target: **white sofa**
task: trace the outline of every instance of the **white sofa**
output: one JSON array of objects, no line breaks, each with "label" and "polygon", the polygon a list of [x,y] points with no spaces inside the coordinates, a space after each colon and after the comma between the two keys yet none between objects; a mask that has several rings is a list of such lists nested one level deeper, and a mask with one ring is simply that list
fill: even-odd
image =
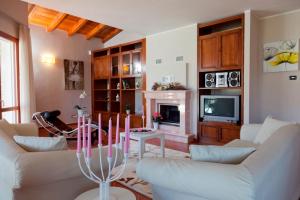
[{"label": "white sofa", "polygon": [[282,128],[274,134],[265,142],[259,146],[252,143],[261,125],[255,124],[251,125],[243,125],[241,132],[241,140],[236,140],[226,145],[229,146],[256,146],[257,150],[248,157],[241,163],[236,165],[212,163],[188,160],[150,159],[144,159],[139,162],[137,168],[137,173],[139,177],[151,183],[153,191],[154,200],[298,200],[300,196],[300,130],[299,125],[290,125]]},{"label": "white sofa", "polygon": [[[32,136],[38,136],[38,127],[34,124],[15,124],[8,128],[6,123],[0,120],[0,200],[74,200],[79,194],[97,186],[83,176],[79,168],[75,151],[73,150],[41,152],[27,152],[15,143],[13,139],[13,134]],[[97,159],[99,154],[97,149],[93,149],[93,159],[95,159],[93,168],[98,170],[97,164],[99,163]],[[107,149],[103,148],[103,153],[107,154]],[[120,157],[118,163],[122,162]],[[108,166],[103,169],[107,171]]]}]

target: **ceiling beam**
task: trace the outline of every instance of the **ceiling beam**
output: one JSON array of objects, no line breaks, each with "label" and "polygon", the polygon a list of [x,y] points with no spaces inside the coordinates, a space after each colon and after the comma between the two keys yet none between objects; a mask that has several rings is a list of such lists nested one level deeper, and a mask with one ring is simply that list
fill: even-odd
[{"label": "ceiling beam", "polygon": [[31,4],[30,6],[29,4],[28,11],[28,17],[30,20],[33,16],[37,8],[37,6],[33,4]]},{"label": "ceiling beam", "polygon": [[55,18],[47,27],[47,32],[51,32],[55,30],[59,25],[67,16],[68,15],[64,13],[60,13],[60,11]]},{"label": "ceiling beam", "polygon": [[92,38],[93,37],[103,29],[107,26],[103,24],[99,24],[94,28],[90,31],[90,32],[86,34],[86,39],[88,40]]},{"label": "ceiling beam", "polygon": [[102,42],[105,43],[106,42],[118,34],[123,30],[119,29],[115,28],[117,29],[115,29],[108,34],[103,38],[102,37]]},{"label": "ceiling beam", "polygon": [[77,31],[85,25],[88,21],[88,20],[80,18],[80,19],[70,30],[69,32],[68,30],[68,35],[71,36],[75,34],[76,32],[77,34]]}]

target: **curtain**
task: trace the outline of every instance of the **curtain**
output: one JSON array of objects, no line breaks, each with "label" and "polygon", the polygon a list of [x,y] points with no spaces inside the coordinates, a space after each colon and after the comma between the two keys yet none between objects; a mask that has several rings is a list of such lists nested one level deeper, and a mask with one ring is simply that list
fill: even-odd
[{"label": "curtain", "polygon": [[19,62],[20,84],[20,102],[21,118],[21,122],[23,123],[27,123],[31,122],[31,119],[32,115],[36,110],[36,102],[34,84],[33,66],[32,57],[32,53],[30,35],[30,31],[28,26],[21,24],[20,23],[19,30]]}]

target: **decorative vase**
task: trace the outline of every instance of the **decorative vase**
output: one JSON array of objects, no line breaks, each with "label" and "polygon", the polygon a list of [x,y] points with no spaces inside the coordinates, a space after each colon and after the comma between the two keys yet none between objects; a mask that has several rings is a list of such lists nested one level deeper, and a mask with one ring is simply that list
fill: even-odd
[{"label": "decorative vase", "polygon": [[126,110],[126,114],[129,115],[130,114],[130,110]]},{"label": "decorative vase", "polygon": [[77,113],[78,117],[83,117],[84,113],[84,110],[82,109],[77,109]]},{"label": "decorative vase", "polygon": [[158,130],[159,126],[159,123],[157,122],[153,122],[153,124],[154,130]]}]

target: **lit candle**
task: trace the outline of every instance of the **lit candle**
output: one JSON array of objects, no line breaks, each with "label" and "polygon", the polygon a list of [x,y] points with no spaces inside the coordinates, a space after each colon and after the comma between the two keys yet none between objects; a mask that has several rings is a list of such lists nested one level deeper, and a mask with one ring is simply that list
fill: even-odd
[{"label": "lit candle", "polygon": [[112,121],[110,118],[109,123],[109,128],[108,143],[108,157],[112,158]]},{"label": "lit candle", "polygon": [[77,123],[78,127],[77,134],[77,153],[81,153],[81,117],[78,117],[78,122]]},{"label": "lit candle", "polygon": [[102,145],[102,130],[101,117],[101,113],[99,113],[98,118],[98,145]]},{"label": "lit candle", "polygon": [[117,115],[116,129],[116,136],[115,143],[118,144],[119,142],[119,112]]},{"label": "lit candle", "polygon": [[87,143],[88,147],[87,152],[87,157],[91,158],[92,153],[91,150],[91,119],[89,119],[88,122],[88,145]]},{"label": "lit candle", "polygon": [[85,120],[85,116],[82,117],[83,125],[82,123],[83,126],[82,131],[83,129],[83,134],[82,132],[83,138],[83,147],[85,150],[86,146],[86,131]]}]

